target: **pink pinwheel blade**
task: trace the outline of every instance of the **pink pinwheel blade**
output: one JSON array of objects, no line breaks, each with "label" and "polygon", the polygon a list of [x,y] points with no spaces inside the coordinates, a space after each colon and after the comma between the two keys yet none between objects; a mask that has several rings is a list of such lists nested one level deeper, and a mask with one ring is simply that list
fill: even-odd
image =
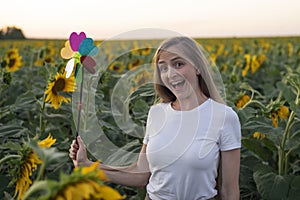
[{"label": "pink pinwheel blade", "polygon": [[72,32],[69,38],[70,44],[71,47],[73,51],[78,51],[80,44],[86,37],[86,34],[83,32],[82,32],[79,34],[75,33],[77,32]]},{"label": "pink pinwheel blade", "polygon": [[88,56],[81,56],[80,60],[82,64],[90,73],[95,74],[95,70],[94,68],[96,65],[96,63],[93,58],[92,58]]}]

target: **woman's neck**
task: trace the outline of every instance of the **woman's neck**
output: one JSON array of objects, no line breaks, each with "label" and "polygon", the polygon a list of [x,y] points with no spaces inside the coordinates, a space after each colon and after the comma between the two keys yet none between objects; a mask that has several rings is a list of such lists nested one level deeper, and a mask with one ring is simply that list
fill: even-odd
[{"label": "woman's neck", "polygon": [[173,109],[177,110],[186,111],[191,110],[197,107],[203,103],[208,99],[202,92],[197,98],[189,99],[177,99],[171,104],[173,108]]}]

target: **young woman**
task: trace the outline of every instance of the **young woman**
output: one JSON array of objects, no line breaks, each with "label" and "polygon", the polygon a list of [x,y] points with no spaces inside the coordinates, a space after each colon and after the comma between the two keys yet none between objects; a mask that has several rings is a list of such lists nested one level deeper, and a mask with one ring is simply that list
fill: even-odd
[{"label": "young woman", "polygon": [[[217,90],[209,70],[209,65],[202,51],[195,41],[187,37],[175,37],[164,41],[158,49],[153,60],[155,65],[154,78],[156,91],[161,100],[158,104],[152,106],[149,111],[145,137],[137,162],[129,166],[121,167],[114,167],[101,164],[100,168],[104,170],[111,182],[123,185],[139,187],[147,186],[147,199],[157,200],[164,199],[178,199],[199,200],[214,199],[220,195],[222,200],[239,200],[239,178],[241,135],[239,119],[234,111],[224,103]],[[78,136],[78,145],[73,141],[70,148],[70,157],[73,161],[75,166],[88,165],[93,163],[87,159],[85,146]],[[216,178],[220,175],[222,184],[221,188],[217,188]],[[219,165],[223,166],[219,175],[218,170]]]}]

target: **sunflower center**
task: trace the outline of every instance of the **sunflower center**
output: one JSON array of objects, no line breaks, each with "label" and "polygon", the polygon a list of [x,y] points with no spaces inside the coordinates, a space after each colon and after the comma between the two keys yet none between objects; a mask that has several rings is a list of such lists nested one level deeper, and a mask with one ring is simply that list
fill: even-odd
[{"label": "sunflower center", "polygon": [[16,61],[16,59],[14,58],[10,58],[9,60],[8,67],[11,68],[15,65]]},{"label": "sunflower center", "polygon": [[60,79],[56,80],[54,85],[52,89],[52,91],[56,96],[59,92],[63,91],[63,90],[65,86],[65,80],[62,78],[58,78]]},{"label": "sunflower center", "polygon": [[112,67],[114,68],[112,69],[117,71],[121,68],[119,64],[116,64]]}]

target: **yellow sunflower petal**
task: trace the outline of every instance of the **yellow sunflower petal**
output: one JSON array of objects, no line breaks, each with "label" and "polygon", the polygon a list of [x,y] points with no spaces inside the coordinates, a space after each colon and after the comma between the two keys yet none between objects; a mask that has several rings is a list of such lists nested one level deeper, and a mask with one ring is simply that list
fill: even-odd
[{"label": "yellow sunflower petal", "polygon": [[90,172],[94,172],[97,168],[98,170],[99,162],[100,161],[97,161],[95,162],[89,166],[88,167],[84,167],[81,169],[81,173],[84,175]]},{"label": "yellow sunflower petal", "polygon": [[281,120],[282,119],[287,119],[289,114],[289,108],[285,106],[281,106],[278,110],[277,113]]},{"label": "yellow sunflower petal", "polygon": [[49,133],[48,137],[45,139],[38,142],[38,145],[41,147],[48,147],[48,148],[52,146],[56,141],[56,139],[52,137],[53,136]]},{"label": "yellow sunflower petal", "polygon": [[116,190],[110,187],[105,185],[101,185],[98,192],[99,192],[97,196],[97,198],[100,198],[104,200],[118,200],[125,199],[126,196],[124,194],[123,196]]}]

